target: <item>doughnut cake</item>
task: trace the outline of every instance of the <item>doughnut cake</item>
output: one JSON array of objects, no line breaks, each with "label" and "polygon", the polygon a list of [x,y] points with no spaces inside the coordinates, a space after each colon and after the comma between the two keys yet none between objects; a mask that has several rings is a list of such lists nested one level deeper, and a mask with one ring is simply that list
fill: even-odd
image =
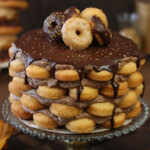
[{"label": "doughnut cake", "polygon": [[74,133],[89,133],[98,128],[107,128],[111,130],[122,126],[127,119],[131,119],[139,115],[141,111],[141,105],[140,98],[143,94],[144,88],[144,82],[142,74],[139,71],[142,66],[145,62],[145,55],[138,51],[136,44],[131,40],[124,37],[114,31],[109,29],[106,15],[104,14],[102,10],[95,8],[87,8],[81,12],[76,7],[71,7],[63,12],[58,11],[50,14],[44,22],[43,28],[36,29],[25,34],[14,42],[9,50],[9,56],[11,57],[9,67],[9,73],[13,78],[8,87],[10,92],[9,100],[10,100],[12,113],[17,117],[24,120],[30,120],[41,129],[49,129],[64,128]]},{"label": "doughnut cake", "polygon": [[19,16],[19,11],[20,9],[24,9],[28,7],[28,3],[27,0],[0,0],[0,62],[4,62],[9,60],[8,51],[8,50],[13,42],[17,39],[17,34],[22,31],[22,27],[18,20]]}]

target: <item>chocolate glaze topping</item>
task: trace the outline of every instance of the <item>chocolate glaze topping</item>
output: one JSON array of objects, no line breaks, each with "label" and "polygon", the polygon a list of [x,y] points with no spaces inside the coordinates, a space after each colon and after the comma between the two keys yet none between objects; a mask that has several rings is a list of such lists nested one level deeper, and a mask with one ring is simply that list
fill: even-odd
[{"label": "chocolate glaze topping", "polygon": [[124,58],[125,57],[136,57],[140,60],[146,56],[137,50],[137,46],[131,40],[124,37],[120,35],[114,31],[111,31],[112,35],[112,38],[109,45],[106,47],[102,47],[94,45],[89,47],[90,48],[80,51],[72,51],[62,42],[49,42],[46,37],[42,30],[43,29],[37,29],[29,32],[23,35],[22,37],[15,41],[15,43],[16,47],[22,49],[22,53],[26,56],[30,57],[34,60],[40,60],[42,59],[59,64],[69,64],[73,65],[76,69],[81,69],[87,66],[91,65],[100,70],[101,68],[104,69],[114,72],[116,72],[117,68],[117,64],[119,60]]},{"label": "chocolate glaze topping", "polygon": [[105,26],[103,22],[100,18],[96,16],[92,16],[91,19],[91,20],[94,24],[94,26],[92,31],[95,36],[95,34],[99,35],[99,39],[100,38],[103,40],[104,44],[104,45],[108,45],[110,43],[111,37],[110,32]]}]

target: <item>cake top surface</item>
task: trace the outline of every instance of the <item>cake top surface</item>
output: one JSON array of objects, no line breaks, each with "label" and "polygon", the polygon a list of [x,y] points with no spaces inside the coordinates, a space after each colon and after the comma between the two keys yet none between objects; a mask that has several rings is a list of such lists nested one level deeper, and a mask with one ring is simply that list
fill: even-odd
[{"label": "cake top surface", "polygon": [[43,32],[42,28],[41,28],[28,32],[21,37],[17,40],[15,42],[16,47],[22,50],[22,53],[26,56],[28,56],[33,59],[36,60],[44,59],[48,61],[53,62],[60,64],[70,64],[79,69],[89,65],[91,65],[95,66],[99,68],[103,66],[110,66],[112,65],[121,59],[125,58],[126,57],[136,57],[139,59],[143,58],[145,55],[140,52],[137,48],[136,44],[131,40],[122,36],[116,32],[114,31],[110,31],[112,34],[112,38],[110,42],[107,46],[103,46],[103,47],[96,44],[92,44],[91,46],[84,50],[78,51],[73,51],[71,50],[62,42],[49,41],[46,37],[44,32]]}]

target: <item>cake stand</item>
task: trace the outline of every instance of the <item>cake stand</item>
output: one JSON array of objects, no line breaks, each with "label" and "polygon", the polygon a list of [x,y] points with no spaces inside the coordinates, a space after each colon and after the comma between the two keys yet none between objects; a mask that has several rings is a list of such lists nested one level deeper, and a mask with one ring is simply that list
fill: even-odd
[{"label": "cake stand", "polygon": [[120,137],[120,136],[129,134],[129,133],[134,131],[142,126],[148,118],[149,114],[149,110],[148,105],[143,101],[145,100],[141,99],[142,107],[142,111],[140,115],[132,120],[132,122],[127,125],[124,126],[114,130],[101,132],[97,133],[83,134],[68,134],[54,133],[37,129],[33,128],[30,127],[21,122],[19,119],[12,114],[10,108],[10,104],[8,100],[5,101],[2,108],[2,113],[4,117],[4,119],[17,129],[23,132],[24,134],[28,134],[33,137],[37,136],[40,139],[47,139],[52,141],[55,140],[63,142],[66,145],[67,149],[79,149],[77,150],[86,149],[86,148],[87,145],[95,140],[97,140],[99,141],[111,139],[116,137]]}]

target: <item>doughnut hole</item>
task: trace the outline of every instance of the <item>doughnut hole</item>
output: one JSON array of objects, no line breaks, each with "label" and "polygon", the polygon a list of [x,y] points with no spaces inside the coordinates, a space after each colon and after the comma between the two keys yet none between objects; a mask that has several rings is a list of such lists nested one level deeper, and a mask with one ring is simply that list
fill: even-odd
[{"label": "doughnut hole", "polygon": [[10,62],[10,66],[11,70],[12,70],[16,72],[23,71],[25,68],[25,64],[20,61],[22,60],[16,59]]}]

